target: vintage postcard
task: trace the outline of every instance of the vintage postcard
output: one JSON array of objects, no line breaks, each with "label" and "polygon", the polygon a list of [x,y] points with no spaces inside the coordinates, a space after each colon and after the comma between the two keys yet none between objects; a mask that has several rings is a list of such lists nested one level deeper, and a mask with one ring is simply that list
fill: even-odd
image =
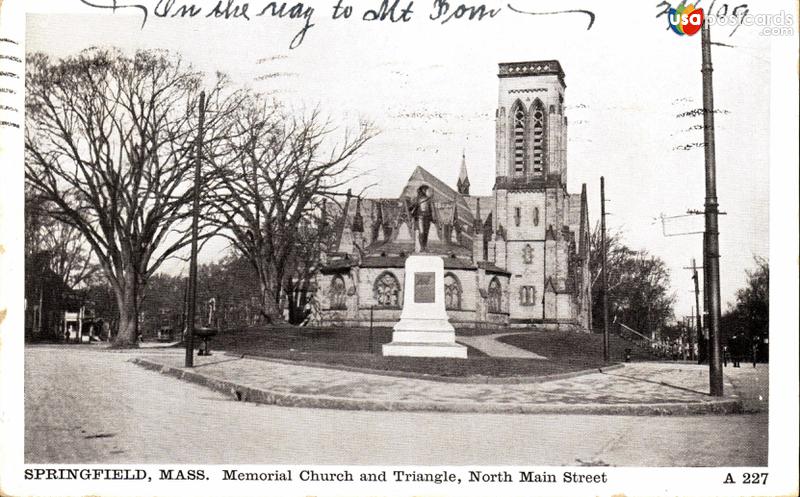
[{"label": "vintage postcard", "polygon": [[0,494],[13,496],[270,495],[290,496],[535,495],[784,496],[798,493],[798,5],[789,1],[655,0],[628,2],[573,0],[4,0],[0,13]]}]

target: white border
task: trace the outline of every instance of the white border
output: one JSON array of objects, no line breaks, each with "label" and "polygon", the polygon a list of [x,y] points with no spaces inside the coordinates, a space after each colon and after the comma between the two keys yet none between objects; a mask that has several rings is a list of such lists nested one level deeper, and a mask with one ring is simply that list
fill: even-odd
[{"label": "white border", "polygon": [[[0,242],[5,251],[0,254],[0,311],[7,309],[8,313],[0,329],[0,495],[414,495],[561,495],[611,495],[623,493],[631,495],[798,495],[798,270],[798,96],[798,31],[795,23],[795,36],[772,38],[770,186],[771,340],[769,478],[767,486],[722,485],[727,472],[740,475],[748,468],[575,468],[549,467],[503,468],[513,473],[522,469],[560,474],[567,471],[607,475],[609,483],[592,485],[477,484],[465,486],[394,484],[302,484],[193,482],[140,485],[107,482],[23,481],[23,387],[22,383],[23,317],[23,255],[22,188],[23,180],[21,130],[0,129]],[[0,7],[0,30],[2,36],[17,40],[20,54],[24,54],[24,0],[5,0]],[[464,475],[468,469],[496,470],[499,468],[425,467],[426,471],[446,470]],[[773,5],[782,6],[797,17],[797,3],[773,1]],[[212,477],[234,466],[204,466]],[[158,469],[180,466],[113,466],[135,469],[145,468],[155,475]],[[50,2],[51,6],[38,11],[64,10],[63,2]],[[295,472],[305,469],[332,471],[332,467],[296,466]],[[24,108],[23,95],[15,95],[17,109]],[[369,467],[349,467],[351,472],[370,471]],[[263,471],[282,467],[257,467]],[[236,466],[241,471],[256,467]],[[376,472],[392,467],[373,467]],[[21,78],[16,84],[25,88]]]}]

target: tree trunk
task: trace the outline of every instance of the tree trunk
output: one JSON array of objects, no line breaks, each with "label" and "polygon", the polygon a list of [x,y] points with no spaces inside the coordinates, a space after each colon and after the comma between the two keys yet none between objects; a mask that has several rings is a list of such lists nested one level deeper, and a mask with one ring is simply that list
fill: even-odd
[{"label": "tree trunk", "polygon": [[137,295],[136,278],[132,270],[125,274],[123,288],[115,288],[116,295],[119,311],[119,316],[118,331],[113,343],[114,348],[134,348],[138,347],[138,337],[139,333],[138,320],[139,305]]},{"label": "tree trunk", "polygon": [[261,282],[261,294],[262,314],[269,324],[280,322],[284,319],[280,308],[280,290],[274,290],[274,288],[268,284]]}]

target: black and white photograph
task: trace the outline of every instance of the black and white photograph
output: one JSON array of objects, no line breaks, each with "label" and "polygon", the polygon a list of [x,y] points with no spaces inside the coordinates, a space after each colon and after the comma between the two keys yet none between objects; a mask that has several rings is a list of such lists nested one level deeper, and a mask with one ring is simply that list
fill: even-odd
[{"label": "black and white photograph", "polygon": [[793,2],[517,0],[473,2],[400,0],[193,0],[0,1],[0,156],[4,178],[0,193],[0,468],[0,495],[798,495],[798,9]]}]

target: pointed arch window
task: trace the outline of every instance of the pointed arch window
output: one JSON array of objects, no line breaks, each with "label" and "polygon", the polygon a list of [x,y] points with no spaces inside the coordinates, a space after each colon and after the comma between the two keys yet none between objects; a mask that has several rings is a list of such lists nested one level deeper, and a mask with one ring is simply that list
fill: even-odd
[{"label": "pointed arch window", "polygon": [[400,307],[400,285],[396,277],[391,272],[383,272],[376,280],[374,286],[374,298],[378,305],[382,307]]},{"label": "pointed arch window", "polygon": [[346,287],[344,279],[339,275],[335,275],[332,280],[330,287],[330,308],[333,309],[342,310],[346,309]]},{"label": "pointed arch window", "polygon": [[515,175],[522,175],[525,173],[527,164],[526,151],[526,147],[527,123],[528,119],[524,107],[521,102],[517,102],[512,112],[513,120],[513,125],[512,144],[514,172]]},{"label": "pointed arch window", "polygon": [[532,108],[531,116],[532,140],[532,166],[534,174],[542,174],[545,163],[546,131],[544,105],[537,99]]},{"label": "pointed arch window", "polygon": [[522,286],[520,289],[520,304],[523,306],[531,306],[535,305],[536,293],[536,288],[533,286]]},{"label": "pointed arch window", "polygon": [[455,310],[461,310],[461,301],[462,291],[460,283],[456,276],[451,273],[447,273],[444,277],[444,292],[446,309]]},{"label": "pointed arch window", "polygon": [[501,285],[497,277],[494,277],[491,281],[488,288],[488,304],[489,312],[494,313],[498,313],[502,312],[502,290]]}]

